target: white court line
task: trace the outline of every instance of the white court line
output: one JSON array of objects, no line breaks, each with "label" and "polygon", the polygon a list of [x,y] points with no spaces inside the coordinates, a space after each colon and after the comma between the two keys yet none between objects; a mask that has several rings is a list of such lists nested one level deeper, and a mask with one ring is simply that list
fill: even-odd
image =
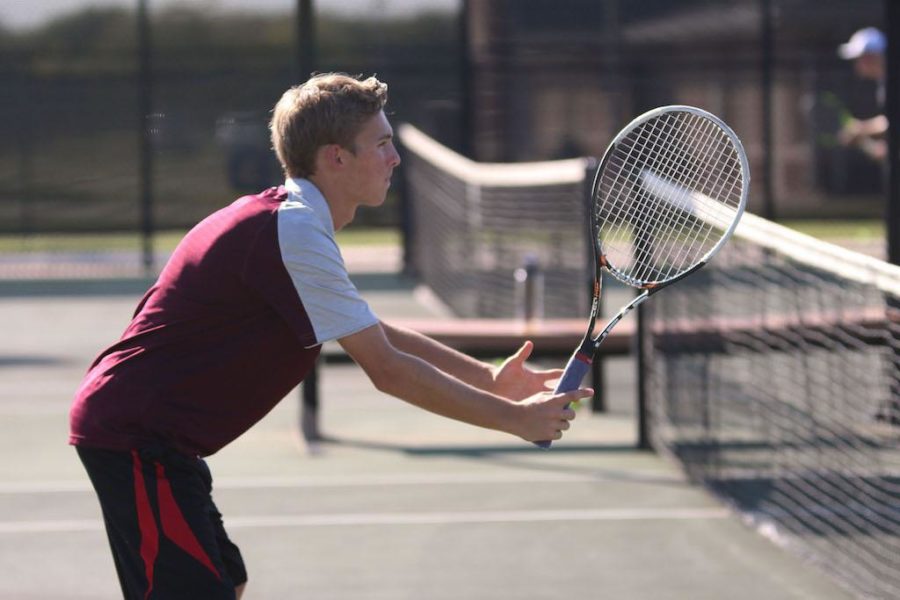
[{"label": "white court line", "polygon": [[65,481],[39,481],[17,482],[4,482],[0,483],[0,494],[14,495],[15,494],[48,494],[92,491],[93,489],[88,481],[81,481],[67,480]]},{"label": "white court line", "polygon": [[[280,489],[379,487],[390,486],[453,485],[509,484],[528,483],[593,483],[614,480],[618,481],[678,483],[682,481],[679,477],[663,472],[626,472],[610,474],[598,473],[591,474],[517,473],[477,473],[407,473],[387,475],[367,475],[363,474],[340,476],[314,477],[259,477],[243,478],[213,477],[214,490],[241,489]],[[85,480],[72,480],[15,482],[0,482],[0,494],[48,494],[92,491],[90,483]]]},{"label": "white court line", "polygon": [[416,513],[370,513],[335,515],[297,515],[242,517],[228,519],[226,527],[243,528],[284,527],[290,526],[301,527],[383,525],[460,524],[493,523],[524,523],[580,521],[673,520],[701,520],[726,518],[730,515],[726,509],[712,508],[676,508],[672,509],[617,509],[571,510],[495,511]]},{"label": "white court line", "polygon": [[[661,508],[657,509],[602,509],[568,510],[500,511],[414,513],[365,513],[249,516],[226,518],[227,529],[256,529],[263,528],[420,525],[511,523],[631,521],[666,520],[704,520],[729,518],[730,512],[723,508]],[[102,521],[95,519],[0,522],[0,534],[86,532],[101,531]]]}]

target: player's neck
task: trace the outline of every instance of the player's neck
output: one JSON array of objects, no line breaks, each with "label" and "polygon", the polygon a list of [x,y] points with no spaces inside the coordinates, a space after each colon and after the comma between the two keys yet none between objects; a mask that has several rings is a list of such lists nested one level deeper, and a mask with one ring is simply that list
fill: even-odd
[{"label": "player's neck", "polygon": [[330,210],[335,231],[338,231],[351,222],[355,216],[357,206],[354,204],[334,202],[326,195],[326,200]]},{"label": "player's neck", "polygon": [[332,185],[329,178],[313,175],[308,178],[319,190],[324,197],[329,208],[335,231],[338,231],[351,222],[356,214],[357,203],[353,202],[347,194],[344,194],[338,185]]}]

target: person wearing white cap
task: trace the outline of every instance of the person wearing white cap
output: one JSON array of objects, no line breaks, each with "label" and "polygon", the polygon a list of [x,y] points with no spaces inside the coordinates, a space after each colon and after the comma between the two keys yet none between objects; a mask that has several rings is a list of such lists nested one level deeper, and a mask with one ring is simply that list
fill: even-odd
[{"label": "person wearing white cap", "polygon": [[[838,54],[842,59],[854,61],[854,72],[862,79],[874,81],[877,85],[877,98],[879,106],[883,107],[885,98],[885,55],[887,41],[883,33],[875,27],[868,27],[856,31],[847,42],[839,46]],[[889,122],[883,113],[867,119],[849,118],[839,133],[838,138],[842,144],[859,148],[872,158],[880,160],[887,155],[887,144],[885,138]]]}]

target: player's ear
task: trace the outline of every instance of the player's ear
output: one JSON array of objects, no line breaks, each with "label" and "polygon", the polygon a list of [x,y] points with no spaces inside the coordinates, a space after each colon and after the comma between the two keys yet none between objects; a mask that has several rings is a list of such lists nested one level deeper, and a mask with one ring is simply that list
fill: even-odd
[{"label": "player's ear", "polygon": [[344,165],[343,150],[339,144],[327,144],[319,148],[316,155],[316,160],[317,166],[323,167],[328,170],[334,170],[339,169]]}]

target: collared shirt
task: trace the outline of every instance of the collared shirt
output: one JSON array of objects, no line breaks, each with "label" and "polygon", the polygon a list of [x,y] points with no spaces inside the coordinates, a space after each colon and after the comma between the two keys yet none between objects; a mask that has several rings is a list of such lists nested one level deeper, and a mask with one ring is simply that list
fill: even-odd
[{"label": "collared shirt", "polygon": [[70,410],[70,444],[120,450],[163,444],[187,454],[205,456],[215,452],[250,428],[301,382],[314,365],[321,344],[373,326],[378,321],[349,279],[334,237],[334,229],[327,201],[310,181],[289,179],[284,186],[241,198],[203,220],[185,236],[155,282],[138,305],[133,318],[120,340],[101,353],[88,370]]}]

